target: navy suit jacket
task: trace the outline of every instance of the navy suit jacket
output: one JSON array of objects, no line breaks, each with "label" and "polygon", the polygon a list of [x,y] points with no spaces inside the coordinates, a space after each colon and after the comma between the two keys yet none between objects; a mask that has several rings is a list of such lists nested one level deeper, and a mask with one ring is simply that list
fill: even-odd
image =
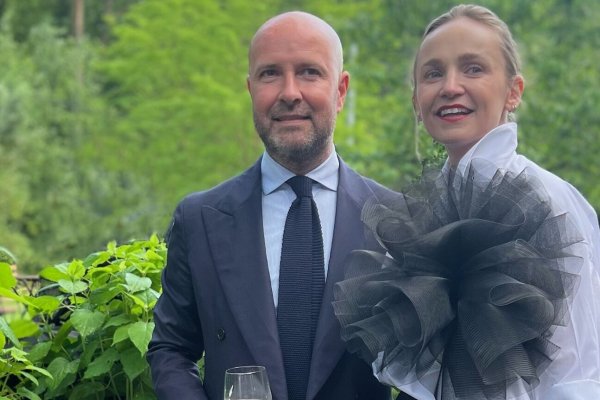
[{"label": "navy suit jacket", "polygon": [[[266,256],[262,222],[262,185],[259,159],[250,169],[210,190],[193,194],[185,198],[177,207],[168,239],[168,260],[162,276],[163,292],[154,310],[155,327],[148,354],[155,389],[159,399],[188,400],[210,399],[221,400],[223,396],[224,373],[227,368],[244,365],[262,365],[266,367],[274,400],[287,400],[286,383]],[[360,218],[363,205],[368,198],[389,191],[378,184],[357,174],[340,160],[335,227],[328,273],[313,350],[306,400],[335,400],[339,399],[388,400],[391,392],[373,377],[370,366],[347,352],[340,336],[340,327],[332,309],[333,285],[344,277],[344,260],[352,249],[379,247],[373,238],[368,238]],[[205,354],[205,374],[203,382],[198,378],[196,363]]]}]

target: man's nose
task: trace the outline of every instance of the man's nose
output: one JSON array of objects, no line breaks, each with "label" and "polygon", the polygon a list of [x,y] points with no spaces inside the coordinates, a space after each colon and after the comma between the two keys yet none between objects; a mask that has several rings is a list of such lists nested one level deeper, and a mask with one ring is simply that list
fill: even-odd
[{"label": "man's nose", "polygon": [[290,73],[285,75],[283,80],[282,87],[280,93],[279,99],[288,105],[292,105],[301,101],[302,97],[302,93],[295,75]]}]

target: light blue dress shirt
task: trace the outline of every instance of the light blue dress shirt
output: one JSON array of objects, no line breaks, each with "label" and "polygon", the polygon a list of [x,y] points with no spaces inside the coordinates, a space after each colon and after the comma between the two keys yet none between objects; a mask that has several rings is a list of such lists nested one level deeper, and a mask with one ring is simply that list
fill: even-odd
[{"label": "light blue dress shirt", "polygon": [[[262,187],[262,209],[264,238],[274,304],[278,305],[279,273],[283,234],[287,214],[292,202],[296,199],[296,195],[286,181],[295,175],[275,161],[265,152],[261,161]],[[325,278],[327,274],[335,220],[338,180],[339,182],[339,161],[334,150],[327,160],[306,175],[317,182],[312,189],[314,198],[319,214],[323,237]]]}]

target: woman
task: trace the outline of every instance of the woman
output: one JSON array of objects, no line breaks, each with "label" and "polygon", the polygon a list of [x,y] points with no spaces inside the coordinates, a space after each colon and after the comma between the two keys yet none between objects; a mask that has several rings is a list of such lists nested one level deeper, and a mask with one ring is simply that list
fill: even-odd
[{"label": "woman", "polygon": [[[373,206],[362,215],[389,253],[386,257],[358,252],[350,263],[347,280],[339,284],[334,306],[350,349],[372,362],[375,375],[383,382],[397,387],[417,399],[595,399],[600,397],[600,232],[595,211],[574,187],[517,153],[517,126],[510,117],[520,104],[524,88],[516,46],[507,25],[487,8],[471,5],[459,5],[432,21],[426,29],[414,63],[414,84],[413,105],[418,119],[434,139],[444,145],[449,155],[441,177],[447,191],[438,194],[440,179],[420,186],[415,196]],[[491,253],[503,258],[507,253],[513,258],[474,278],[479,291],[496,299],[465,313],[471,275],[447,274],[448,265],[458,269],[478,258],[477,273],[488,267]],[[516,226],[527,225],[539,217],[537,230],[525,238]],[[520,277],[534,260],[544,260],[545,267],[536,266],[526,279]],[[495,210],[506,207],[520,216],[509,218]],[[525,251],[533,257],[525,263],[519,252]],[[507,263],[517,268],[505,275]],[[547,206],[548,215],[534,216]],[[494,346],[501,348],[486,360]],[[545,273],[548,280],[535,280]],[[538,317],[546,310],[551,317]],[[492,252],[490,248],[503,249],[512,250]],[[560,286],[556,295],[548,293]],[[366,304],[373,306],[365,315]],[[481,262],[484,252],[489,258]],[[428,264],[425,258],[436,259]]]}]

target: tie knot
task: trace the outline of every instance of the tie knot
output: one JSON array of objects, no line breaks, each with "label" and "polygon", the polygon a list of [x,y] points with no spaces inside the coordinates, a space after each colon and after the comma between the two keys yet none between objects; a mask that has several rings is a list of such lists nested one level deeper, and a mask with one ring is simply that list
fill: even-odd
[{"label": "tie knot", "polygon": [[297,196],[298,197],[312,197],[312,183],[313,183],[312,179],[305,176],[295,176],[287,180],[287,182],[291,187]]}]

